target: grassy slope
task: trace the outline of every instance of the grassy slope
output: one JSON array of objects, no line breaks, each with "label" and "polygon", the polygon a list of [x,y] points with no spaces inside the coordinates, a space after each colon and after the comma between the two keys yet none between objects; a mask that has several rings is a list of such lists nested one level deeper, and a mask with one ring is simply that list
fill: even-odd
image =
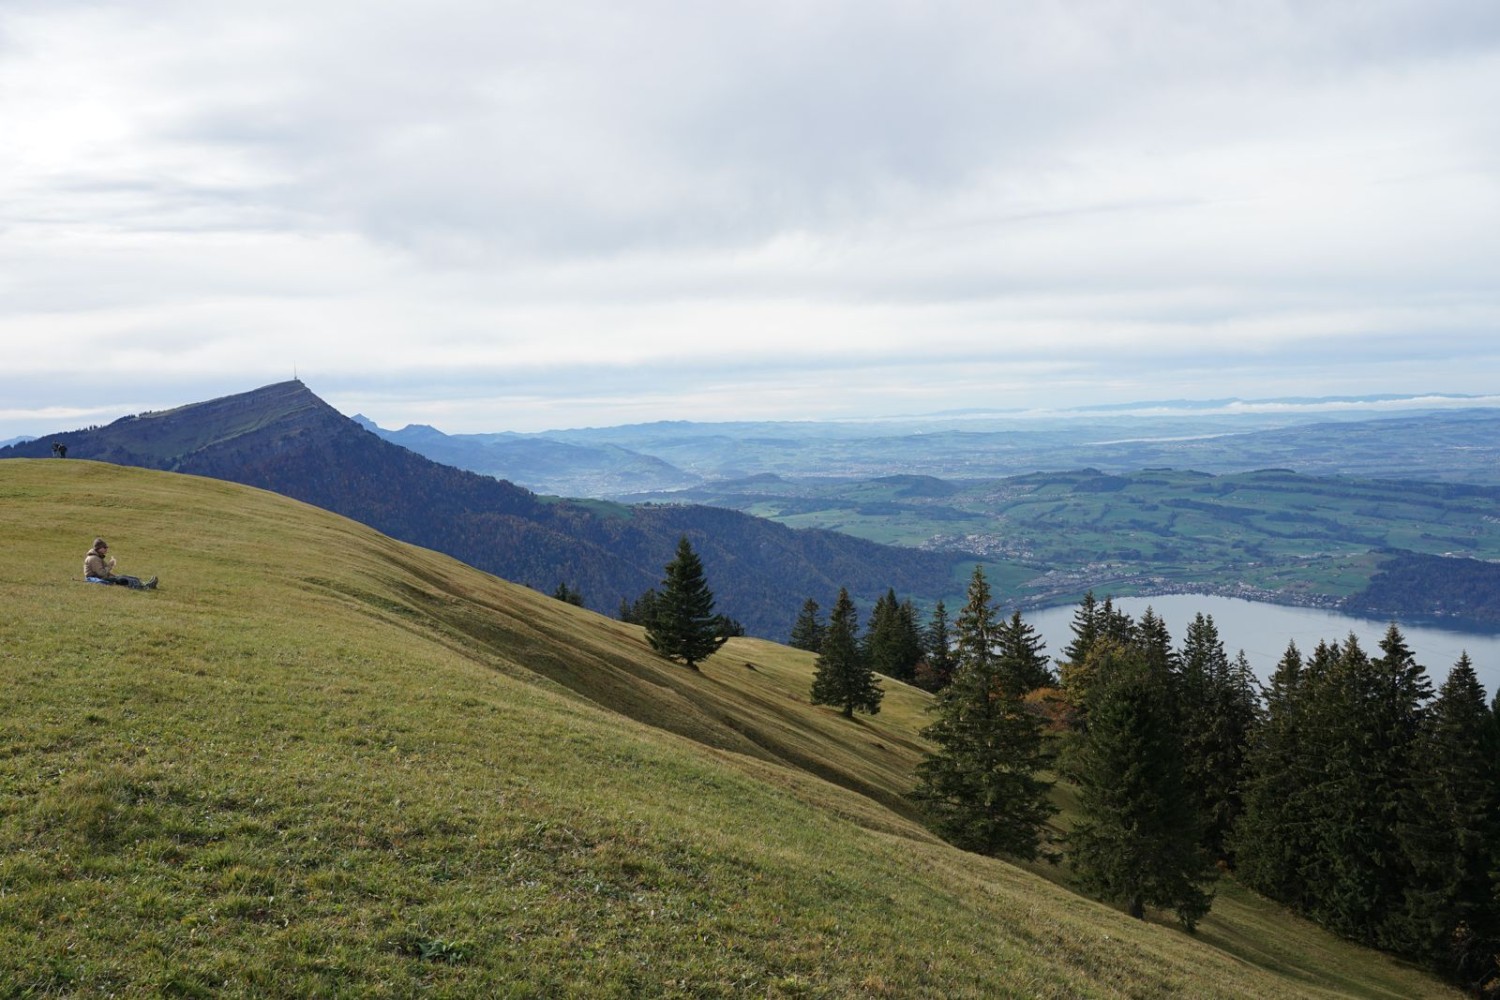
[{"label": "grassy slope", "polygon": [[[851,724],[806,704],[809,656],[759,641],[737,640],[696,675],[651,657],[638,632],[289,500],[226,483],[80,462],[0,462],[0,985],[0,996],[79,995],[483,996],[1400,997],[1450,995],[1430,980],[1382,957],[1345,946],[1230,888],[1196,940],[1166,926],[1137,923],[1009,865],[948,849],[896,810],[918,754],[923,695],[894,685],[881,716]],[[78,583],[83,549],[102,531],[127,572],[162,576],[154,595]]]}]

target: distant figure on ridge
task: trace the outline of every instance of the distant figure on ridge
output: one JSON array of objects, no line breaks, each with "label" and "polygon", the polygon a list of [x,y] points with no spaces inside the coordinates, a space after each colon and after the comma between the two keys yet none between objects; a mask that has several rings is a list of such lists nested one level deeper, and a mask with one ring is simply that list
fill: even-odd
[{"label": "distant figure on ridge", "polygon": [[60,442],[55,442],[52,446],[52,450],[55,456],[59,458],[66,458],[67,452],[67,446]]},{"label": "distant figure on ridge", "polygon": [[90,583],[125,585],[135,589],[156,589],[157,581],[156,575],[143,583],[139,578],[126,575],[117,575],[113,572],[117,560],[107,555],[108,545],[103,538],[95,538],[93,545],[84,558],[84,581]]}]

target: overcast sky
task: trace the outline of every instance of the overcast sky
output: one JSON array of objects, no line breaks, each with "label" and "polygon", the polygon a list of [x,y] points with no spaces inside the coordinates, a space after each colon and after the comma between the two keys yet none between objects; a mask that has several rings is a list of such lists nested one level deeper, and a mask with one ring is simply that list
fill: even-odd
[{"label": "overcast sky", "polygon": [[451,432],[538,429],[665,419],[822,418],[1176,398],[1497,391],[1500,379],[1500,4],[1490,0],[1219,2],[657,2],[297,0],[286,2],[0,0],[0,437],[56,430],[300,378],[336,407],[392,427],[422,421]]}]

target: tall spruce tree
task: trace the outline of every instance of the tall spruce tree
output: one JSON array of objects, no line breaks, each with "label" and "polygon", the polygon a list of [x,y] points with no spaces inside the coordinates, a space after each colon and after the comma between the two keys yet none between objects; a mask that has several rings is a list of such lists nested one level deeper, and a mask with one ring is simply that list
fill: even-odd
[{"label": "tall spruce tree", "polygon": [[917,610],[911,599],[906,599],[900,604],[896,618],[896,644],[901,679],[909,683],[915,682],[918,667],[925,655],[922,628],[919,623]]},{"label": "tall spruce tree", "polygon": [[650,620],[646,622],[647,637],[653,649],[670,659],[680,660],[691,669],[698,670],[698,664],[718,650],[726,640],[722,619],[713,612],[714,598],[705,581],[702,564],[684,535],[680,540],[675,557],[665,568],[665,575]]},{"label": "tall spruce tree", "polygon": [[1290,643],[1270,678],[1263,715],[1253,728],[1246,752],[1247,777],[1243,799],[1243,811],[1233,830],[1231,841],[1238,878],[1264,895],[1299,909],[1304,906],[1302,863],[1315,849],[1304,818],[1308,815],[1309,775],[1305,770],[1304,741],[1313,737],[1305,732],[1305,699],[1303,658],[1295,643]]},{"label": "tall spruce tree", "polygon": [[1050,668],[1043,640],[1034,627],[1024,621],[1019,611],[1014,611],[1010,619],[1002,621],[996,626],[996,650],[999,670],[1004,684],[1020,696],[1024,696],[1040,688],[1053,686],[1056,680]]},{"label": "tall spruce tree", "polygon": [[650,588],[632,602],[628,602],[622,598],[619,614],[620,620],[632,624],[643,626],[648,626],[656,614],[660,599],[660,595],[655,588]]},{"label": "tall spruce tree", "polygon": [[892,630],[891,626],[898,604],[893,589],[884,594],[880,595],[872,607],[861,644],[862,653],[872,669],[886,676],[893,676],[889,671],[891,667],[886,649]]},{"label": "tall spruce tree", "polygon": [[942,690],[951,682],[953,672],[958,664],[953,645],[953,639],[945,604],[940,599],[936,604],[931,618],[923,634],[923,662],[918,674],[918,684],[928,690],[935,692]]},{"label": "tall spruce tree", "polygon": [[1207,854],[1201,849],[1197,810],[1183,783],[1182,753],[1166,680],[1147,664],[1139,651],[1124,645],[1096,643],[1089,656],[1097,666],[1087,704],[1088,724],[1074,762],[1080,790],[1080,819],[1068,838],[1070,858],[1085,887],[1109,901],[1124,904],[1131,915],[1143,919],[1147,906],[1172,909],[1186,928],[1192,931],[1211,905],[1212,894],[1205,888],[1216,874]]},{"label": "tall spruce tree", "polygon": [[1176,676],[1179,667],[1177,654],[1173,650],[1171,637],[1164,621],[1148,606],[1137,623],[1134,634],[1134,645],[1140,650],[1147,668],[1164,677]]},{"label": "tall spruce tree", "polygon": [[1048,798],[1051,783],[1037,776],[1048,761],[1041,721],[1021,700],[1032,678],[1041,643],[1017,615],[1009,629],[995,623],[988,584],[977,566],[968,590],[968,601],[957,619],[958,664],[950,684],[941,690],[933,707],[937,717],[922,733],[939,747],[916,768],[920,784],[914,795],[938,833],[959,847],[987,854],[1002,853],[1031,860],[1039,853],[1044,824],[1055,811]]},{"label": "tall spruce tree", "polygon": [[1064,770],[1070,769],[1078,738],[1087,728],[1090,697],[1102,663],[1116,661],[1124,650],[1139,651],[1134,623],[1130,616],[1114,609],[1110,598],[1099,604],[1090,590],[1075,613],[1071,628],[1075,638],[1064,650],[1065,659],[1060,663],[1060,682],[1064,692],[1071,731],[1060,754]]},{"label": "tall spruce tree", "polygon": [[865,639],[865,656],[872,670],[880,674],[907,682],[915,679],[916,667],[922,656],[922,648],[915,618],[915,612],[910,602],[899,603],[893,588],[877,600],[867,627]]},{"label": "tall spruce tree", "polygon": [[1061,653],[1065,661],[1074,664],[1081,664],[1100,635],[1099,608],[1094,594],[1091,589],[1084,596],[1075,612],[1070,627],[1074,637]]},{"label": "tall spruce tree", "polygon": [[872,715],[878,713],[883,692],[862,653],[858,639],[857,612],[845,588],[841,588],[831,614],[816,663],[811,692],[811,703],[831,705],[840,708],[845,718],[852,718],[856,709]]},{"label": "tall spruce tree", "polygon": [[1213,617],[1198,613],[1188,627],[1179,660],[1180,670],[1177,697],[1180,730],[1183,736],[1185,775],[1203,821],[1204,846],[1217,857],[1230,859],[1229,832],[1241,812],[1247,746],[1259,706],[1254,676],[1242,652],[1235,662],[1228,660]]},{"label": "tall spruce tree", "polygon": [[813,652],[817,652],[820,648],[826,626],[820,615],[820,605],[810,596],[804,603],[790,632],[790,645],[795,648]]},{"label": "tall spruce tree", "polygon": [[1097,621],[1100,637],[1122,645],[1128,645],[1138,641],[1136,624],[1129,614],[1114,607],[1111,597],[1107,597],[1099,608]]},{"label": "tall spruce tree", "polygon": [[1316,825],[1319,846],[1309,871],[1309,911],[1314,918],[1336,932],[1364,944],[1389,947],[1400,942],[1399,919],[1410,871],[1396,828],[1403,800],[1408,796],[1414,745],[1430,686],[1421,667],[1416,664],[1398,629],[1393,624],[1381,642],[1382,656],[1369,658],[1352,633],[1344,644],[1339,659],[1324,679],[1313,722],[1324,757],[1312,822]]},{"label": "tall spruce tree", "polygon": [[1403,847],[1411,866],[1399,936],[1405,952],[1423,960],[1461,982],[1473,982],[1494,971],[1500,952],[1500,914],[1495,891],[1500,872],[1500,795],[1496,775],[1500,762],[1491,743],[1492,714],[1466,652],[1451,670],[1421,728],[1412,760],[1413,773],[1408,802],[1400,829]]}]

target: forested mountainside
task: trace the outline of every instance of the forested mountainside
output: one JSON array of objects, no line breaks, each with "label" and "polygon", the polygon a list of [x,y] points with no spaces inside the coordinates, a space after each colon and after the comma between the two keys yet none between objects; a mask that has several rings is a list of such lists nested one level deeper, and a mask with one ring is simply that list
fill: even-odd
[{"label": "forested mountainside", "polygon": [[1500,624],[1500,564],[1488,560],[1435,556],[1412,552],[1396,551],[1390,553],[1368,585],[1345,602],[1346,609],[1374,616],[1394,616],[1410,614],[1413,608],[1430,616],[1491,625]]},{"label": "forested mountainside", "polygon": [[208,476],[271,490],[359,520],[393,537],[447,553],[487,572],[549,592],[562,583],[582,595],[586,606],[609,613],[658,584],[680,536],[687,535],[701,556],[721,612],[739,621],[751,635],[783,638],[807,595],[832,595],[841,586],[871,602],[889,587],[914,595],[938,597],[952,586],[955,556],[886,546],[829,531],[800,531],[732,511],[701,506],[608,504],[542,497],[511,483],[441,465],[375,436],[322,401],[300,382],[292,381],[229,397],[120,419],[108,425],[54,434],[0,450],[0,457],[46,457],[55,443],[66,444],[68,456]]}]

